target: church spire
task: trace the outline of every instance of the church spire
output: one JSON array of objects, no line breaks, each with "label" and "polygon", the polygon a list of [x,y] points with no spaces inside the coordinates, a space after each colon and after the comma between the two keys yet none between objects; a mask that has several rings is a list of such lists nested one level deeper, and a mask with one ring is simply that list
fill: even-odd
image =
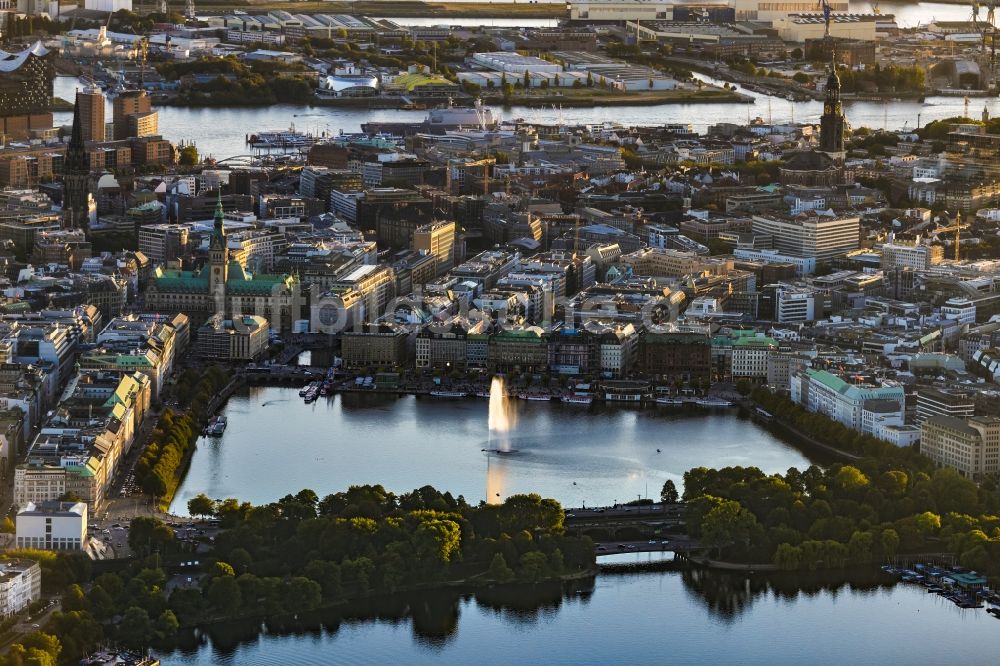
[{"label": "church spire", "polygon": [[224,213],[223,204],[221,194],[221,184],[218,189],[216,206],[214,214],[214,221],[216,229],[221,229],[223,225]]},{"label": "church spire", "polygon": [[211,237],[211,245],[216,246],[225,246],[224,212],[221,194],[221,184],[218,191],[216,206],[214,214],[214,225]]},{"label": "church spire", "polygon": [[78,95],[74,105],[74,113],[70,140],[66,148],[63,165],[63,228],[77,228],[87,229],[89,213],[89,186],[90,164],[83,138],[81,110]]},{"label": "church spire", "polygon": [[842,158],[845,150],[845,142],[844,138],[846,121],[844,116],[841,98],[841,83],[837,72],[835,51],[831,50],[830,72],[827,83],[825,96],[824,109],[820,123],[820,151],[824,152],[835,158]]}]

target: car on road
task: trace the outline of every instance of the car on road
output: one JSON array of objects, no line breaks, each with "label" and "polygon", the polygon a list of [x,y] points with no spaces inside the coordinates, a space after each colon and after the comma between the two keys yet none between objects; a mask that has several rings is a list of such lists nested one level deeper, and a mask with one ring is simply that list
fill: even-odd
[{"label": "car on road", "polygon": [[35,629],[39,629],[40,627],[40,625],[36,623],[37,624],[32,624],[31,627]]}]

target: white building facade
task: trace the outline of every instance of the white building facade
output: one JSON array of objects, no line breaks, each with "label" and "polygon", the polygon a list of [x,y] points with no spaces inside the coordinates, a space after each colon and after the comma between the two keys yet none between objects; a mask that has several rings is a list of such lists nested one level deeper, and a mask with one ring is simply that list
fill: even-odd
[{"label": "white building facade", "polygon": [[29,502],[16,516],[16,543],[18,548],[27,548],[45,550],[81,550],[86,546],[87,523],[87,505],[82,502],[47,501],[36,503]]}]

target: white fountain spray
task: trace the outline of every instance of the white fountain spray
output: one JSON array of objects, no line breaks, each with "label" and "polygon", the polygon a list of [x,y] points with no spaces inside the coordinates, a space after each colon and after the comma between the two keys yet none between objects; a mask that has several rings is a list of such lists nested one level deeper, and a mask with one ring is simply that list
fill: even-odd
[{"label": "white fountain spray", "polygon": [[[503,377],[495,376],[492,380],[490,390],[488,424],[488,442],[487,451],[510,452],[509,432],[514,428],[516,419],[507,398]],[[493,441],[495,436],[497,441]]]},{"label": "white fountain spray", "polygon": [[495,376],[491,381],[488,418],[488,442],[485,450],[487,454],[486,487],[486,501],[490,504],[498,504],[503,502],[505,493],[506,477],[504,462],[499,458],[491,464],[491,453],[511,453],[509,434],[517,421],[511,405],[507,398],[503,377]]}]

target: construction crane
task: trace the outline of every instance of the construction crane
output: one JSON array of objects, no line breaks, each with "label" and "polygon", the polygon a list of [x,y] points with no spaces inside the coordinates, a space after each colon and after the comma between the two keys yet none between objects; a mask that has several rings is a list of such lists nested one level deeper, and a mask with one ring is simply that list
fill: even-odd
[{"label": "construction crane", "polygon": [[961,212],[958,212],[955,217],[952,223],[946,226],[939,227],[934,230],[935,235],[946,234],[954,232],[954,259],[956,262],[960,260],[960,250],[961,230],[970,228],[970,225],[962,222]]},{"label": "construction crane", "polygon": [[824,35],[824,40],[828,41],[830,38],[831,8],[827,0],[819,0],[818,4],[821,8],[824,19],[825,28]]}]

